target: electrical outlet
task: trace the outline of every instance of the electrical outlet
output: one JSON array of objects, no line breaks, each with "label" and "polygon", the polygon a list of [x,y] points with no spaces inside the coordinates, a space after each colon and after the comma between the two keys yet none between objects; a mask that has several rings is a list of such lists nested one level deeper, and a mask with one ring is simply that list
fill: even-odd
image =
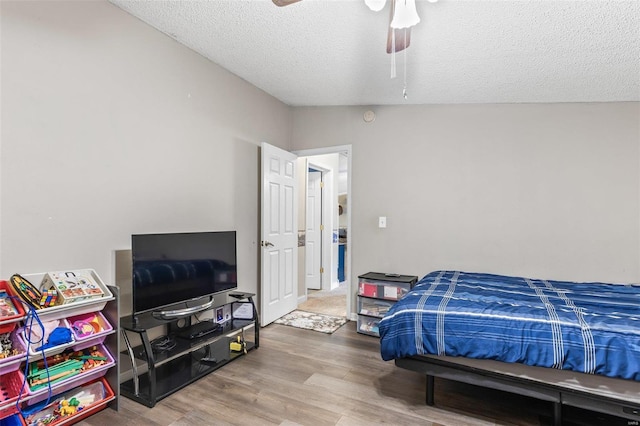
[{"label": "electrical outlet", "polygon": [[378,224],[379,228],[386,228],[387,226],[387,219],[385,216],[381,216],[380,215]]}]

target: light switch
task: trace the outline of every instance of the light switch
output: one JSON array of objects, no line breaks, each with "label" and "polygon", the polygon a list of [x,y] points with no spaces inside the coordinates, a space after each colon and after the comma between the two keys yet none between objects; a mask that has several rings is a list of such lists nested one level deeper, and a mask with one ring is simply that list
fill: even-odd
[{"label": "light switch", "polygon": [[386,228],[387,224],[387,218],[384,216],[380,216],[379,218],[379,222],[378,224],[379,228]]}]

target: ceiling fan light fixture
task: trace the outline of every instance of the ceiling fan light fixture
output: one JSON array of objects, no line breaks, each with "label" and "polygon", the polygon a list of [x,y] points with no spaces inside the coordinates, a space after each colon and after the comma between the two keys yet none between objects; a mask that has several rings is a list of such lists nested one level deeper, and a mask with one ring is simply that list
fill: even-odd
[{"label": "ceiling fan light fixture", "polygon": [[400,29],[409,28],[419,23],[420,19],[417,13],[415,0],[396,0],[394,14],[390,26],[395,29]]},{"label": "ceiling fan light fixture", "polygon": [[365,0],[365,4],[369,7],[369,9],[375,12],[377,12],[383,9],[386,3],[386,0]]}]

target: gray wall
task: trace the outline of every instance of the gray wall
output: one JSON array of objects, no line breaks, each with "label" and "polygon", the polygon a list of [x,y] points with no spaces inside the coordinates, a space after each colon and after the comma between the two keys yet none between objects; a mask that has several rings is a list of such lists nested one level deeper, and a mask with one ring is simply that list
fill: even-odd
[{"label": "gray wall", "polygon": [[[357,275],[371,271],[403,273],[421,276],[433,270],[447,268],[558,279],[640,282],[640,103],[612,103],[608,104],[542,104],[376,107],[377,119],[369,125],[361,119],[366,107],[323,107],[294,109],[292,144],[295,150],[347,144],[353,144],[352,185],[352,214],[353,270],[349,276],[355,283]],[[377,227],[377,216],[388,216],[388,227],[382,230]]]},{"label": "gray wall", "polygon": [[29,273],[91,267],[108,283],[114,282],[115,250],[130,248],[131,233],[237,229],[240,289],[255,292],[258,284],[259,168],[259,142],[263,140],[289,150],[292,109],[107,2],[1,2],[2,108],[0,210],[0,277],[6,278],[13,273]]}]

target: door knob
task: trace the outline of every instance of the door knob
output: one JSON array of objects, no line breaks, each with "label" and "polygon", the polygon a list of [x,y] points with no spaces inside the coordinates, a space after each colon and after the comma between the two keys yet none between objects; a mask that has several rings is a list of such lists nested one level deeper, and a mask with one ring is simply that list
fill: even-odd
[{"label": "door knob", "polygon": [[261,246],[266,247],[272,247],[275,245],[268,241],[261,241]]}]

